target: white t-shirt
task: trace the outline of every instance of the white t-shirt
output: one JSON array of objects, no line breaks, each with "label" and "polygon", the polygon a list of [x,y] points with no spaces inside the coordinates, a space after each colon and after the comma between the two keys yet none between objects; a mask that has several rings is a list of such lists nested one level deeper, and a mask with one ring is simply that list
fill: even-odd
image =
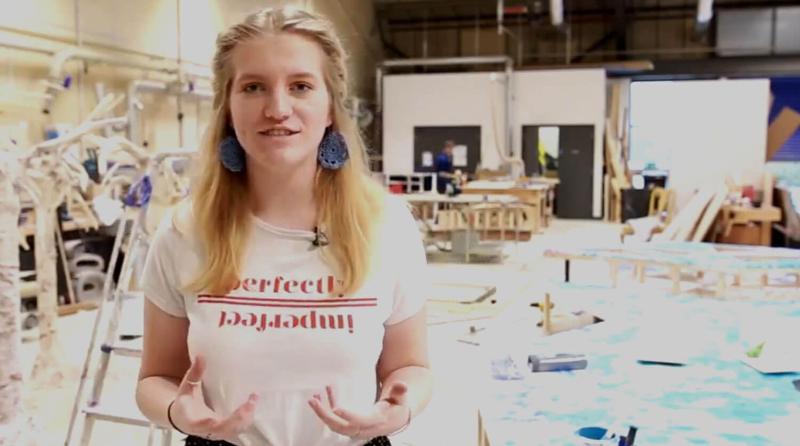
[{"label": "white t-shirt", "polygon": [[333,432],[319,419],[306,402],[316,394],[325,395],[325,385],[333,385],[341,407],[365,411],[375,402],[377,393],[376,365],[381,352],[385,326],[398,323],[418,313],[425,304],[427,277],[425,254],[418,229],[404,201],[387,195],[384,218],[379,227],[371,273],[359,291],[343,298],[332,298],[329,293],[337,279],[320,254],[322,248],[313,247],[314,232],[277,228],[253,217],[252,236],[242,263],[243,274],[237,286],[225,296],[185,293],[179,289],[191,280],[200,264],[200,247],[178,232],[168,217],[154,235],[142,279],[145,296],[162,310],[172,315],[189,319],[188,347],[191,358],[201,353],[208,361],[203,379],[203,390],[210,407],[222,415],[228,416],[254,392],[259,395],[253,426],[239,437],[238,445],[322,446],[357,445],[365,443]]}]

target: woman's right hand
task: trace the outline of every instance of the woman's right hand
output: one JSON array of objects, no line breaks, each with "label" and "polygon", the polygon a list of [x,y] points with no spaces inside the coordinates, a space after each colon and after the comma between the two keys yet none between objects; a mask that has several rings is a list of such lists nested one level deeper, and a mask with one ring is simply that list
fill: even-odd
[{"label": "woman's right hand", "polygon": [[239,434],[252,424],[254,412],[258,398],[257,394],[251,394],[246,402],[241,405],[228,417],[224,417],[218,414],[206,405],[203,393],[201,380],[206,366],[204,358],[198,355],[186,373],[178,389],[177,395],[171,407],[169,415],[174,426],[185,433],[210,440],[218,440],[235,441]]}]

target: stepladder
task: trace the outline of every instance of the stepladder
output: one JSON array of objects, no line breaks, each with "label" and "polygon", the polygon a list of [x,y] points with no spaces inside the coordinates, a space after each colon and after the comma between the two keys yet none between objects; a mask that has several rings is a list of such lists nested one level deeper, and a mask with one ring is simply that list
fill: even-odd
[{"label": "stepladder", "polygon": [[[152,197],[158,197],[163,206],[163,197],[170,199],[187,195],[173,168],[173,162],[191,158],[196,151],[189,149],[177,149],[157,153],[148,159],[146,171],[137,183],[131,186],[123,200],[125,204],[124,215],[119,219],[103,290],[86,355],[65,441],[65,446],[76,444],[90,446],[96,421],[101,421],[148,428],[147,446],[153,446],[158,435],[162,446],[170,446],[173,429],[152,424],[139,410],[135,402],[135,382],[114,385],[127,387],[120,392],[115,392],[114,398],[104,397],[112,357],[142,358],[144,328],[142,319],[144,300],[143,293],[133,290],[132,282],[139,280],[135,273],[141,270],[149,245],[148,216]],[[89,395],[84,399],[84,389],[89,381],[89,370],[93,365],[92,357],[99,349],[99,357],[93,370]],[[115,272],[121,251],[125,252],[115,285]],[[82,424],[79,443],[73,443],[77,424]],[[153,184],[166,185],[163,191]],[[121,324],[133,320],[133,324]],[[99,327],[105,327],[101,335]],[[108,306],[111,311],[106,317]]]},{"label": "stepladder", "polygon": [[[113,357],[140,358],[142,353],[142,341],[143,327],[140,319],[138,324],[122,324],[123,319],[137,321],[143,310],[144,298],[143,293],[131,290],[134,273],[146,254],[148,240],[144,225],[144,208],[129,208],[118,224],[103,295],[95,320],[95,325],[73,410],[65,446],[76,444],[83,446],[91,445],[96,422],[100,421],[140,427],[148,429],[147,445],[170,446],[172,438],[172,429],[152,424],[139,410],[135,403],[135,383],[121,383],[127,388],[112,396],[104,397],[107,390],[109,369]],[[92,354],[99,352],[99,356],[92,372],[91,387],[84,402],[83,389],[87,387]],[[119,259],[119,255],[124,249],[125,253],[119,272],[116,286],[113,285],[113,270]],[[82,426],[78,443],[73,441],[75,427],[80,421]],[[111,307],[108,316],[104,314],[104,307]],[[104,332],[98,337],[100,326],[105,327]]]}]

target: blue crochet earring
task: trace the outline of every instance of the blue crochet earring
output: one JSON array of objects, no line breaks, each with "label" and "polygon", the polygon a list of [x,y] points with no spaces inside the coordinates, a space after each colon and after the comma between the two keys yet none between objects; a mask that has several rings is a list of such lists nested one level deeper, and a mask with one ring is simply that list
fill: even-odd
[{"label": "blue crochet earring", "polygon": [[230,135],[221,140],[219,146],[219,153],[220,159],[224,167],[230,171],[236,173],[243,171],[245,167],[245,154],[241,145],[235,136],[236,135]]},{"label": "blue crochet earring", "polygon": [[338,170],[344,165],[349,158],[349,151],[343,136],[341,133],[328,127],[322,140],[319,146],[318,155],[318,162],[324,169]]}]

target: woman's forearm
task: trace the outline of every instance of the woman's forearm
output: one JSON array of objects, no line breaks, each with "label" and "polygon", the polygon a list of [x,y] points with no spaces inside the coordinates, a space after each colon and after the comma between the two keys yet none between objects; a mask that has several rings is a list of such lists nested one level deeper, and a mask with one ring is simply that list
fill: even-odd
[{"label": "woman's forearm", "polygon": [[388,392],[393,383],[399,381],[405,383],[407,387],[407,401],[412,413],[412,417],[421,412],[426,406],[431,398],[432,388],[432,374],[428,368],[419,366],[406,366],[398,369],[390,373],[381,384],[380,399],[389,398]]},{"label": "woman's forearm", "polygon": [[140,410],[145,417],[157,425],[169,427],[170,425],[167,415],[167,408],[176,396],[178,387],[180,382],[177,378],[160,376],[149,376],[138,381],[136,392],[136,398],[137,404]]}]

